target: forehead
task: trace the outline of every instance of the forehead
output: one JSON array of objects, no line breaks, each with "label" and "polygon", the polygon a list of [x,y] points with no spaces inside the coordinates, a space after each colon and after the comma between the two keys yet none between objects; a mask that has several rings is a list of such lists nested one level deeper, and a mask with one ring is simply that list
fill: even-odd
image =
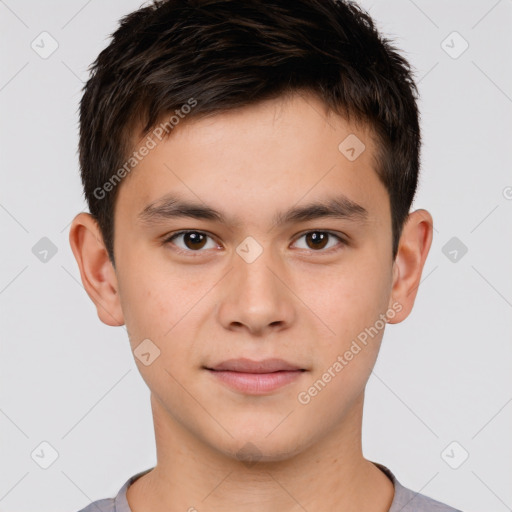
[{"label": "forehead", "polygon": [[[219,211],[232,212],[237,218],[252,222],[268,211],[269,223],[285,205],[323,198],[337,191],[375,215],[388,205],[387,193],[376,173],[376,144],[371,130],[365,126],[347,122],[344,118],[328,112],[324,104],[312,95],[296,94],[201,118],[182,119],[168,137],[159,141],[155,136],[156,145],[136,165],[120,188],[116,208],[116,217],[118,209],[133,220],[143,210],[169,193],[178,192],[180,196],[206,203]],[[147,138],[139,142],[139,149]]]}]

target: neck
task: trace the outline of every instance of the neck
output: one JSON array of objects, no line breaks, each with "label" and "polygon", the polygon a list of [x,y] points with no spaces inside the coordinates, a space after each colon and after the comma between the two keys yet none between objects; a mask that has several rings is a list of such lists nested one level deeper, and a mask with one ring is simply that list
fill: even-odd
[{"label": "neck", "polygon": [[128,489],[127,498],[132,512],[162,512],[170,510],[199,511],[218,510],[244,512],[286,512],[294,510],[364,510],[370,512],[388,512],[394,493],[393,484],[385,474],[372,463],[363,457],[361,446],[361,426],[364,395],[355,403],[346,419],[338,429],[291,457],[282,456],[279,460],[251,462],[243,462],[227,454],[221,453],[185,429],[167,413],[158,399],[151,395],[157,450],[157,464],[154,469],[134,482]]}]

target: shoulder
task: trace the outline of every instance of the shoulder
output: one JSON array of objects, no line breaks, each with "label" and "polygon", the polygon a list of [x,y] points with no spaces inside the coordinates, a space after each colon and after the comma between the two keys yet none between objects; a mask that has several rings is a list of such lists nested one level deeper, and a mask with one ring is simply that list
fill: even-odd
[{"label": "shoulder", "polygon": [[395,499],[393,502],[393,506],[389,512],[401,511],[402,512],[462,512],[446,504],[424,495],[406,488],[398,484],[395,488]]},{"label": "shoulder", "polygon": [[[461,512],[461,511],[446,504],[424,495],[401,486],[400,488],[395,487],[396,511],[407,512]],[[395,508],[391,508],[388,512],[395,512]],[[395,501],[393,501],[393,505],[395,505]]]},{"label": "shoulder", "polygon": [[441,502],[420,493],[407,488],[400,484],[393,473],[386,467],[381,464],[375,463],[392,481],[394,485],[395,491],[394,497],[390,508],[388,512],[461,512],[461,511]]},{"label": "shoulder", "polygon": [[115,498],[108,498],[106,499],[102,499],[92,502],[87,506],[79,511],[77,512],[115,512]]},{"label": "shoulder", "polygon": [[115,497],[107,498],[94,501],[84,508],[77,512],[131,512],[126,496],[128,487],[136,480],[153,469],[153,467],[139,472],[127,479],[120,489]]}]

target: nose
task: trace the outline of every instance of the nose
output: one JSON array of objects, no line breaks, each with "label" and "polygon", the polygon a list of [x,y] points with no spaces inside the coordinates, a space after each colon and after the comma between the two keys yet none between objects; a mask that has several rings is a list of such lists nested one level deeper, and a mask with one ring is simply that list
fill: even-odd
[{"label": "nose", "polygon": [[265,336],[272,332],[289,328],[295,320],[296,310],[292,292],[289,286],[287,276],[283,265],[279,263],[278,258],[272,256],[270,249],[266,248],[255,261],[249,263],[236,253],[233,256],[233,267],[226,278],[227,282],[217,312],[219,321],[225,329],[233,331],[246,331],[255,336]]}]

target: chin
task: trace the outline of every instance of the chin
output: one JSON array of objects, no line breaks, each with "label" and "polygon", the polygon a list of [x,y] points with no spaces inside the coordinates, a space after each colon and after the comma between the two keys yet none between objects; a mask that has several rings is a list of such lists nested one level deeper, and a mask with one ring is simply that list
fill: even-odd
[{"label": "chin", "polygon": [[300,453],[305,449],[306,445],[293,437],[283,430],[282,437],[278,437],[277,433],[273,439],[274,433],[267,437],[268,431],[259,435],[249,436],[247,434],[238,436],[229,440],[229,446],[215,447],[225,455],[233,459],[241,462],[248,467],[251,467],[258,463],[268,463],[288,461]]}]

